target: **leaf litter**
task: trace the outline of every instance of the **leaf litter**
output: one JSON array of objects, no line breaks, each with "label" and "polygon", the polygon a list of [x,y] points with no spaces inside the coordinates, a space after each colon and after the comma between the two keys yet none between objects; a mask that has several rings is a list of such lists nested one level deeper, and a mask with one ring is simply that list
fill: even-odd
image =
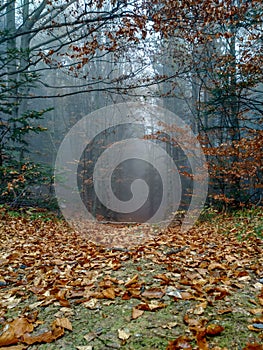
[{"label": "leaf litter", "polygon": [[15,218],[4,211],[0,225],[1,248],[0,267],[0,349],[86,349],[162,349],[166,350],[183,349],[232,349],[262,349],[263,337],[263,242],[257,237],[251,236],[245,241],[238,241],[235,230],[230,229],[226,234],[219,234],[212,223],[204,222],[197,225],[187,233],[182,234],[177,227],[172,227],[163,232],[158,233],[146,244],[128,249],[106,249],[73,232],[64,221],[55,219],[47,221],[20,216]]}]

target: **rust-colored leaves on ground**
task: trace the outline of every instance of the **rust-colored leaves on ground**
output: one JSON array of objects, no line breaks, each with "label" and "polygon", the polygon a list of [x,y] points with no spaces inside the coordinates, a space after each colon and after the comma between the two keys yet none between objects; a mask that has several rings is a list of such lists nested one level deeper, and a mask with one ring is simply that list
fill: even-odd
[{"label": "rust-colored leaves on ground", "polygon": [[[121,303],[128,306],[129,313],[124,324],[115,332],[116,342],[121,346],[132,341],[136,337],[127,326],[130,322],[132,326],[149,317],[158,320],[158,314],[170,315],[170,319],[160,321],[158,325],[160,334],[166,331],[167,340],[162,334],[162,343],[169,350],[186,349],[235,349],[231,344],[227,348],[218,346],[229,329],[229,320],[237,314],[242,313],[246,315],[247,321],[243,327],[250,336],[242,350],[262,350],[263,328],[263,243],[259,238],[252,236],[244,242],[237,239],[235,230],[228,229],[227,234],[218,233],[213,224],[203,223],[183,235],[177,227],[158,232],[143,246],[136,246],[129,248],[113,249],[94,244],[86,237],[72,232],[62,220],[32,220],[22,217],[12,217],[0,210],[2,217],[0,224],[0,321],[1,325],[0,338],[0,349],[22,350],[35,344],[56,342],[60,338],[74,333],[74,312],[70,312],[76,306],[94,314],[104,306]],[[54,304],[66,314],[55,315],[49,320],[42,319],[37,311]],[[28,302],[27,307],[16,317],[10,318],[7,313]],[[246,304],[243,311],[238,301],[232,304],[233,296],[246,297]],[[92,341],[100,336],[88,330],[93,334]],[[224,324],[228,319],[228,330]],[[108,316],[102,312],[102,318]],[[77,343],[76,348],[82,348]],[[34,300],[30,305],[33,296]]]},{"label": "rust-colored leaves on ground", "polygon": [[190,343],[190,339],[188,337],[184,336],[181,336],[176,339],[172,341],[170,341],[166,349],[167,350],[191,350],[193,349]]},{"label": "rust-colored leaves on ground", "polygon": [[37,343],[50,343],[60,337],[64,334],[64,329],[72,330],[72,326],[70,322],[67,318],[56,319],[51,325],[50,330],[37,335],[32,334],[33,331],[36,325],[34,321],[32,322],[24,317],[20,317],[11,322],[6,324],[0,336],[0,346],[5,346],[15,344],[21,342],[29,345]]}]

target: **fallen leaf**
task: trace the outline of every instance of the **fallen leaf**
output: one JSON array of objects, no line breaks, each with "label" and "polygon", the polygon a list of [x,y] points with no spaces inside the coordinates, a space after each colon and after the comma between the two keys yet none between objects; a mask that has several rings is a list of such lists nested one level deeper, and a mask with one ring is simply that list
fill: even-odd
[{"label": "fallen leaf", "polygon": [[151,288],[147,290],[142,293],[141,295],[146,298],[151,299],[159,299],[163,297],[165,293],[164,292],[162,289],[158,288]]},{"label": "fallen leaf", "polygon": [[53,331],[48,331],[39,335],[34,335],[26,334],[22,336],[21,340],[27,344],[30,345],[37,343],[50,343],[57,339],[63,335],[64,335],[64,328],[61,328],[57,327],[57,329]]},{"label": "fallen leaf", "polygon": [[2,334],[0,336],[0,346],[3,346],[15,344],[19,342],[19,338],[25,334],[25,333],[29,333],[33,331],[34,327],[32,323],[28,321],[25,317],[21,317],[16,319],[9,323],[4,326]]},{"label": "fallen leaf", "polygon": [[216,324],[209,324],[206,328],[206,334],[210,336],[212,336],[220,334],[224,329],[225,328],[221,326]]},{"label": "fallen leaf", "polygon": [[169,341],[168,345],[166,349],[167,350],[191,350],[193,349],[190,343],[190,339],[185,336],[181,336],[176,339],[172,341]]},{"label": "fallen leaf", "polygon": [[170,280],[165,274],[160,274],[153,276],[153,278],[160,279],[162,281],[161,284],[167,284],[171,281]]},{"label": "fallen leaf", "polygon": [[257,343],[249,343],[241,350],[263,350],[263,345],[261,345]]},{"label": "fallen leaf", "polygon": [[89,333],[85,335],[84,334],[84,339],[88,342],[92,341],[93,340],[98,337],[98,334],[94,332],[91,332]]},{"label": "fallen leaf", "polygon": [[251,309],[247,310],[252,314],[255,315],[260,314],[258,315],[263,314],[263,308],[254,308],[256,309]]},{"label": "fallen leaf", "polygon": [[133,284],[138,282],[138,274],[135,275],[125,283],[125,287],[128,287],[132,285]]},{"label": "fallen leaf", "polygon": [[247,328],[252,331],[259,332],[263,331],[262,330],[262,329],[255,327],[253,326],[255,325],[248,325]]},{"label": "fallen leaf", "polygon": [[161,326],[162,328],[167,329],[171,329],[177,326],[177,322],[170,322],[166,324]]},{"label": "fallen leaf", "polygon": [[140,310],[135,307],[133,307],[132,312],[132,319],[136,319],[143,315],[144,311],[142,310]]},{"label": "fallen leaf", "polygon": [[191,293],[187,292],[181,292],[180,294],[182,299],[184,300],[188,300],[195,299],[195,298]]},{"label": "fallen leaf", "polygon": [[129,331],[130,330],[124,329],[118,329],[118,335],[119,339],[124,340],[130,339],[129,338],[131,335]]},{"label": "fallen leaf", "polygon": [[215,269],[223,269],[227,268],[223,265],[219,263],[215,262],[211,263],[208,267],[208,271],[211,271]]},{"label": "fallen leaf", "polygon": [[163,303],[156,303],[153,302],[149,303],[145,303],[139,304],[136,308],[140,310],[147,311],[155,311],[162,308],[165,308],[167,305]]},{"label": "fallen leaf", "polygon": [[83,303],[83,305],[87,308],[91,309],[95,309],[97,307],[98,299],[94,298],[90,299],[90,300]]},{"label": "fallen leaf", "polygon": [[102,292],[104,297],[108,299],[112,299],[111,300],[115,299],[115,295],[116,297],[115,293],[114,288],[106,288],[108,289],[104,289]]},{"label": "fallen leaf", "polygon": [[72,325],[68,318],[58,318],[56,319],[54,324],[59,327],[62,327],[71,331],[72,331]]},{"label": "fallen leaf", "polygon": [[222,309],[217,311],[217,313],[221,315],[222,314],[230,313],[234,311],[233,310],[232,308],[228,308],[226,309]]},{"label": "fallen leaf", "polygon": [[207,306],[207,301],[205,301],[201,303],[197,305],[196,305],[194,310],[193,313],[197,315],[202,315],[204,312]]}]

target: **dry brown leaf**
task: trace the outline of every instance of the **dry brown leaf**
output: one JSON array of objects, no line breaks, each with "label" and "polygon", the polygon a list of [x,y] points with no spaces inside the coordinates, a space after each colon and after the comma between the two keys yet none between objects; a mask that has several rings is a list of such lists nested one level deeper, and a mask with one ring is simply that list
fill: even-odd
[{"label": "dry brown leaf", "polygon": [[205,301],[201,303],[197,305],[196,305],[194,310],[193,313],[197,315],[202,315],[204,312],[207,306],[207,301]]},{"label": "dry brown leaf", "polygon": [[137,309],[145,311],[155,311],[162,308],[165,308],[167,305],[163,303],[156,303],[152,302],[150,303],[143,303],[136,306]]},{"label": "dry brown leaf", "polygon": [[142,310],[140,310],[135,307],[133,307],[132,312],[132,319],[136,319],[143,315],[144,311]]},{"label": "dry brown leaf", "polygon": [[181,298],[184,300],[191,300],[196,298],[190,293],[188,292],[180,292]]},{"label": "dry brown leaf", "polygon": [[220,334],[224,329],[225,328],[221,326],[216,324],[209,324],[206,328],[206,334],[210,336],[212,336]]},{"label": "dry brown leaf", "polygon": [[106,288],[108,289],[104,289],[102,292],[104,297],[108,299],[112,299],[111,300],[115,299],[116,296],[114,288]]},{"label": "dry brown leaf", "polygon": [[234,311],[233,310],[232,308],[229,308],[225,309],[221,309],[216,312],[221,315],[222,314],[230,313]]},{"label": "dry brown leaf", "polygon": [[192,350],[192,347],[190,343],[190,339],[185,336],[181,336],[176,339],[172,341],[169,341],[168,345],[166,349],[167,350]]},{"label": "dry brown leaf", "polygon": [[59,326],[57,327],[62,327],[71,331],[72,331],[72,325],[68,318],[58,318],[54,321],[54,325]]},{"label": "dry brown leaf", "polygon": [[25,317],[20,317],[22,318],[18,318],[7,324],[5,326],[1,335],[0,336],[0,346],[3,346],[10,345],[18,343],[20,337],[24,335],[25,333],[29,333],[33,331],[34,327],[32,323],[28,321]]},{"label": "dry brown leaf", "polygon": [[159,274],[154,276],[153,277],[153,278],[160,279],[162,281],[161,284],[169,284],[170,280],[170,278],[169,278],[164,274]]},{"label": "dry brown leaf", "polygon": [[263,308],[256,308],[255,309],[251,309],[247,310],[252,314],[255,315],[259,314],[257,315],[263,314]]},{"label": "dry brown leaf", "polygon": [[50,343],[57,339],[63,335],[64,335],[64,328],[57,327],[53,329],[51,330],[53,331],[48,331],[39,335],[34,335],[26,334],[21,337],[22,341],[27,344],[30,345],[37,343]]},{"label": "dry brown leaf", "polygon": [[211,263],[208,267],[208,271],[211,271],[215,269],[223,269],[223,270],[227,268],[222,264],[215,262]]},{"label": "dry brown leaf", "polygon": [[164,292],[162,289],[158,288],[148,288],[150,289],[146,290],[141,294],[143,298],[144,297],[150,299],[159,299],[163,297],[165,293]]},{"label": "dry brown leaf", "polygon": [[206,339],[204,333],[205,335],[205,330],[203,334],[203,332],[197,333],[197,341],[198,349],[201,350],[209,350],[209,347]]},{"label": "dry brown leaf", "polygon": [[84,339],[88,342],[92,341],[93,340],[98,337],[98,334],[94,332],[91,332],[89,333],[85,335],[84,334]]},{"label": "dry brown leaf", "polygon": [[205,321],[199,320],[195,318],[190,318],[188,314],[185,314],[185,315],[183,319],[186,324],[190,327],[202,327]]},{"label": "dry brown leaf", "polygon": [[125,287],[128,287],[132,285],[133,284],[138,282],[138,274],[135,275],[125,283]]},{"label": "dry brown leaf", "polygon": [[263,331],[262,330],[258,328],[256,328],[252,325],[248,325],[247,328],[252,331],[259,332]]}]

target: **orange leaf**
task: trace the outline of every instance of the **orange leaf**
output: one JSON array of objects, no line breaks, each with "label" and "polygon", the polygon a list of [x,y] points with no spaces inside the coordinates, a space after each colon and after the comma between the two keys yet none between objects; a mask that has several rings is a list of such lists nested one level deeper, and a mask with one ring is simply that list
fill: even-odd
[{"label": "orange leaf", "polygon": [[4,328],[4,330],[0,337],[0,346],[10,345],[18,343],[20,337],[24,335],[25,333],[32,332],[34,328],[33,324],[29,322],[26,318],[22,317],[16,319],[10,323],[7,324]]},{"label": "orange leaf", "polygon": [[154,311],[158,309],[164,308],[168,305],[161,303],[148,303],[150,304],[145,303],[143,304],[139,304],[136,308],[140,310],[147,311]]},{"label": "orange leaf", "polygon": [[160,279],[162,280],[161,284],[167,284],[171,281],[170,280],[165,274],[160,274],[153,276],[153,278]]},{"label": "orange leaf", "polygon": [[241,350],[263,350],[263,346],[257,343],[252,343],[254,344],[249,343]]},{"label": "orange leaf", "polygon": [[231,313],[233,311],[232,308],[226,308],[228,309],[224,309],[218,310],[218,314],[222,315],[221,314]]},{"label": "orange leaf", "polygon": [[192,346],[190,344],[190,339],[184,336],[181,336],[179,337],[173,341],[170,341],[166,349],[167,350],[192,350]]},{"label": "orange leaf", "polygon": [[52,331],[48,331],[44,333],[35,336],[27,333],[28,334],[23,335],[22,340],[24,342],[29,345],[36,343],[42,343],[40,342],[46,343],[50,343],[57,339],[63,335],[64,335],[64,328],[56,326],[55,323],[57,321],[54,321],[52,325]]},{"label": "orange leaf", "polygon": [[102,292],[104,297],[108,299],[113,299],[111,300],[115,299],[115,295],[116,297],[115,293],[114,288],[106,288],[108,289],[104,289]]},{"label": "orange leaf", "polygon": [[225,328],[221,326],[216,324],[211,324],[207,326],[206,330],[206,334],[209,335],[217,335],[221,333],[224,329]]},{"label": "orange leaf", "polygon": [[138,281],[138,275],[137,274],[135,275],[129,280],[125,283],[125,287],[129,287],[130,286]]}]

